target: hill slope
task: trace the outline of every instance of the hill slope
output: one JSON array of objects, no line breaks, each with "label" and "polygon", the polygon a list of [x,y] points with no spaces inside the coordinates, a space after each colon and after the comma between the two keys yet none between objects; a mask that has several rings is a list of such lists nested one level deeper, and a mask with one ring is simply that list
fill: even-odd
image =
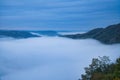
[{"label": "hill slope", "polygon": [[105,28],[97,28],[87,32],[87,33],[82,34],[68,35],[61,35],[62,37],[66,37],[74,39],[83,39],[92,38],[98,40],[103,43],[107,44],[120,43],[120,22],[119,24],[111,25]]},{"label": "hill slope", "polygon": [[6,37],[19,38],[24,38],[35,37],[39,37],[39,36],[31,34],[29,31],[20,31],[8,30],[0,30],[0,39],[2,37]]}]

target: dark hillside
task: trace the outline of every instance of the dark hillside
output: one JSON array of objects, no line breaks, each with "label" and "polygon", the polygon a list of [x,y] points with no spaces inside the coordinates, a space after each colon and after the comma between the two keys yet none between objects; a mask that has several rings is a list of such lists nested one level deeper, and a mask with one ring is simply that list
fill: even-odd
[{"label": "dark hillside", "polygon": [[120,24],[114,24],[116,25],[111,25],[105,28],[98,28],[91,30],[86,33],[82,34],[68,35],[61,35],[62,37],[66,37],[74,39],[83,39],[92,38],[98,40],[103,43],[107,44],[120,43]]}]

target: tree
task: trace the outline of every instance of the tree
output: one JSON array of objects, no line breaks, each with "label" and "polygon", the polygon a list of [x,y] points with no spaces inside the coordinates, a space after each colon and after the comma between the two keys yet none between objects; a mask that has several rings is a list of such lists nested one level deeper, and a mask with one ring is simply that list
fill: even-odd
[{"label": "tree", "polygon": [[115,63],[110,63],[110,61],[109,57],[105,56],[102,57],[97,58],[93,58],[92,60],[92,63],[88,66],[90,67],[86,67],[85,70],[85,74],[83,74],[81,75],[82,79],[83,80],[120,80],[120,56],[118,59],[117,58]]},{"label": "tree", "polygon": [[[101,75],[103,78],[102,73],[104,72],[108,72],[106,70],[110,63],[110,61],[109,57],[105,56],[102,57],[97,58],[93,58],[92,60],[92,63],[88,66],[90,67],[86,67],[85,70],[85,74],[81,74],[83,75],[81,76],[83,80],[93,80],[91,79],[96,80],[98,79],[94,79],[92,78],[97,78],[97,76],[100,80]],[[98,73],[97,74],[97,72],[98,72]]]}]

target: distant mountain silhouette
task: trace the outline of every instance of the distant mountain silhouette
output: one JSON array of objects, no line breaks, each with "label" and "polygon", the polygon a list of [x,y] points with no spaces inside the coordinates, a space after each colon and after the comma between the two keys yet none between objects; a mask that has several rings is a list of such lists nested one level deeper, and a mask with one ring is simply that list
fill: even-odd
[{"label": "distant mountain silhouette", "polygon": [[98,28],[91,30],[86,33],[81,34],[69,35],[61,35],[59,36],[66,37],[74,39],[83,39],[92,38],[98,40],[103,43],[108,44],[120,43],[120,22],[119,24],[111,25],[105,28]]},{"label": "distant mountain silhouette", "polygon": [[36,37],[48,36],[52,37],[53,36],[58,36],[58,32],[56,31],[47,30],[49,31],[45,30],[46,31],[25,31],[11,30],[0,30],[0,38],[3,37],[8,37],[19,38],[23,38]]},{"label": "distant mountain silhouette", "polygon": [[36,37],[41,37],[39,36],[31,34],[29,31],[23,31],[9,30],[0,30],[0,37],[6,37],[19,38],[17,39],[21,38],[25,38]]},{"label": "distant mountain silhouette", "polygon": [[54,36],[58,36],[58,35],[57,31],[48,30],[45,30],[41,31],[31,31],[39,34],[42,36],[52,36],[50,37]]}]

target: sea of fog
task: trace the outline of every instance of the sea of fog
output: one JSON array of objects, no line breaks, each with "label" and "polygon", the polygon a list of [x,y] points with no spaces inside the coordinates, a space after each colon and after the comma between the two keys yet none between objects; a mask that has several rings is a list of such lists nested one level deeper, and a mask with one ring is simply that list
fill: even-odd
[{"label": "sea of fog", "polygon": [[41,37],[37,38],[19,39],[10,39],[0,40],[0,80],[78,80],[79,77],[80,79],[81,74],[84,73],[84,67],[88,66],[91,62],[92,58],[95,58],[99,56],[110,56],[110,59],[113,61],[118,57],[120,56],[120,44],[108,45],[101,44],[100,42],[92,39],[85,39],[75,40],[66,38],[56,37]]}]

